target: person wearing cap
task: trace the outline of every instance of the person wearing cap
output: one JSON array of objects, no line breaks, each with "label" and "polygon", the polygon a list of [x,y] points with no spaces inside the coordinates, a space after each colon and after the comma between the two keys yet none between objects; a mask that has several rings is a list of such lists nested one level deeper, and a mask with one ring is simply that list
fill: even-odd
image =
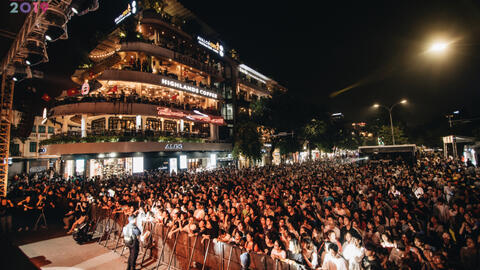
[{"label": "person wearing cap", "polygon": [[139,251],[139,242],[138,237],[141,233],[137,226],[136,225],[136,218],[133,216],[129,216],[128,220],[129,222],[123,229],[123,233],[125,244],[129,249],[129,254],[127,270],[135,270],[136,259],[137,259]]}]

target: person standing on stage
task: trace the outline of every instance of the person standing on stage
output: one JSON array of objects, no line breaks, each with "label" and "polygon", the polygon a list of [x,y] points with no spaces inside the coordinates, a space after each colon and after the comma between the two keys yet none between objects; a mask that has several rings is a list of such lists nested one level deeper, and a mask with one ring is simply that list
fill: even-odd
[{"label": "person standing on stage", "polygon": [[129,223],[123,228],[123,233],[125,244],[129,249],[130,254],[129,254],[127,270],[135,270],[136,260],[138,256],[139,250],[139,243],[138,236],[141,234],[139,229],[136,225],[136,219],[133,215],[128,218]]}]

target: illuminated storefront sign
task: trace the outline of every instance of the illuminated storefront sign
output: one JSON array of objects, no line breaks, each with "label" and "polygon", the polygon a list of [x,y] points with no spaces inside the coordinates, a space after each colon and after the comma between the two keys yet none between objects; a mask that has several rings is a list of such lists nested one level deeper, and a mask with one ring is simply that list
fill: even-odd
[{"label": "illuminated storefront sign", "polygon": [[182,150],[183,148],[183,144],[166,144],[164,149],[167,150]]},{"label": "illuminated storefront sign", "polygon": [[190,85],[186,84],[176,81],[163,78],[162,77],[161,82],[162,85],[186,91],[193,93],[202,95],[208,97],[215,98],[215,100],[218,96],[217,93],[212,92]]},{"label": "illuminated storefront sign", "polygon": [[198,36],[197,39],[199,44],[213,51],[218,54],[222,57],[224,56],[224,49],[223,47],[219,42],[215,43],[212,42],[204,39],[202,37]]},{"label": "illuminated storefront sign", "polygon": [[251,68],[243,64],[240,64],[239,67],[239,71],[244,74],[249,76],[263,83],[266,83],[266,81],[270,80],[269,78]]},{"label": "illuminated storefront sign", "polygon": [[88,95],[90,88],[88,81],[85,81],[83,85],[82,84],[81,93],[83,95]]},{"label": "illuminated storefront sign", "polygon": [[129,3],[127,9],[123,11],[123,13],[116,18],[114,20],[116,24],[118,24],[133,14],[135,14],[137,10],[137,6],[136,1],[133,1],[130,5]]},{"label": "illuminated storefront sign", "polygon": [[222,125],[224,124],[224,120],[222,117],[218,116],[212,116],[201,113],[202,114],[195,113],[191,113],[179,110],[163,107],[157,107],[157,115],[161,117],[171,117],[180,118],[186,120],[196,121],[201,122]]}]

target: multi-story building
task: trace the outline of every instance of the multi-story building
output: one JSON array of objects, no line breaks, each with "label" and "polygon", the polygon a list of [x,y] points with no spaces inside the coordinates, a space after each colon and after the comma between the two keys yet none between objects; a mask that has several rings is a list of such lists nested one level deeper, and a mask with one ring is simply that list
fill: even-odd
[{"label": "multi-story building", "polygon": [[[9,176],[12,176],[16,174],[27,173],[33,173],[45,170],[53,166],[53,163],[57,160],[58,156],[47,155],[41,143],[45,140],[50,139],[53,135],[55,131],[55,126],[53,122],[42,116],[35,116],[32,130],[29,136],[25,138],[12,137],[10,144]],[[13,113],[12,129],[17,130],[22,123],[22,112],[15,110]]]},{"label": "multi-story building", "polygon": [[248,110],[247,102],[262,96],[269,96],[278,84],[265,76],[242,64],[232,57],[228,48],[219,41],[217,34],[178,2],[171,0],[163,11],[141,10],[135,1],[131,2],[122,14],[113,20],[118,27],[99,42],[98,46],[89,53],[90,63],[86,63],[72,75],[72,80],[82,86],[81,90],[71,89],[56,98],[49,112],[49,118],[55,125],[55,135],[43,143],[47,154],[61,157],[61,161],[57,162],[57,169],[66,176],[76,175],[97,176],[140,172],[145,169],[162,168],[174,171],[181,169],[211,168],[223,161],[231,161],[233,126],[236,114],[240,111]]}]

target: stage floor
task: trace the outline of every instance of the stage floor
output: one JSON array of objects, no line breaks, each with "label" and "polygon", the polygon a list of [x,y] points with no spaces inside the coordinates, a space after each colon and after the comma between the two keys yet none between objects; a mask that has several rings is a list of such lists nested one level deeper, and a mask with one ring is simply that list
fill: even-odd
[{"label": "stage floor", "polygon": [[[96,243],[96,242],[79,245],[74,241],[72,236],[68,235],[32,243],[21,245],[20,248],[30,259],[34,264],[42,269],[49,270],[62,270],[69,269],[76,270],[99,269],[126,269],[127,266],[125,257],[120,257],[120,255]],[[124,252],[128,255],[128,249]]]}]

